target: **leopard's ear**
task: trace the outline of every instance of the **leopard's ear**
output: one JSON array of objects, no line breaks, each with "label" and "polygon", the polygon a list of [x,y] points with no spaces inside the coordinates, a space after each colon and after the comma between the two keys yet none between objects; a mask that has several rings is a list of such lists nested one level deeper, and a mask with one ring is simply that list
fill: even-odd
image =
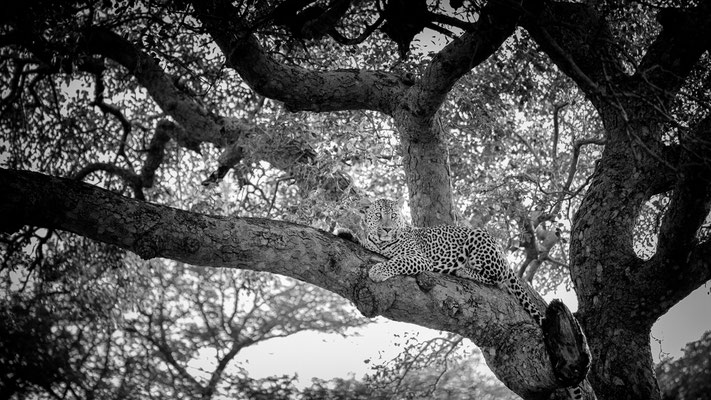
[{"label": "leopard's ear", "polygon": [[403,196],[405,195],[401,196],[396,200],[396,205],[399,210],[402,210],[405,202],[405,197]]},{"label": "leopard's ear", "polygon": [[359,212],[363,214],[370,207],[372,203],[370,199],[365,197],[360,199],[356,202],[356,208]]}]

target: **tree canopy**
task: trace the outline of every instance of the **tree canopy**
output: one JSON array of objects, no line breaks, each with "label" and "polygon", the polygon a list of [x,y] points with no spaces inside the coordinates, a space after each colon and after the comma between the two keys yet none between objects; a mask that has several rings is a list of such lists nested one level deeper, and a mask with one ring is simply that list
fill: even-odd
[{"label": "tree canopy", "polygon": [[[306,329],[341,330],[364,322],[352,316],[341,301],[351,301],[365,317],[383,316],[453,333],[474,341],[498,379],[524,399],[564,397],[539,329],[506,291],[451,277],[425,273],[374,284],[366,270],[383,257],[329,233],[337,225],[358,225],[351,204],[362,196],[407,196],[414,225],[457,224],[487,227],[508,252],[518,274],[542,292],[564,283],[574,288],[580,306],[576,315],[591,347],[592,365],[583,386],[586,397],[660,399],[649,343],[651,325],[675,304],[711,279],[711,122],[710,3],[690,0],[601,1],[495,0],[483,1],[323,0],[190,1],[186,0],[64,1],[36,0],[2,6],[0,40],[2,99],[0,103],[0,203],[5,295],[1,311],[11,322],[0,327],[19,343],[29,336],[42,347],[64,343],[52,357],[7,365],[14,369],[52,364],[51,372],[31,384],[46,388],[72,367],[68,361],[121,350],[131,363],[103,368],[131,377],[144,345],[162,353],[166,364],[154,371],[185,395],[199,393],[207,399],[219,386],[192,379],[179,368],[204,340],[219,354],[215,378],[225,354],[259,338]],[[309,299],[313,289],[300,289],[275,277],[222,277],[217,267],[283,275],[321,287],[331,307],[289,309],[288,301]],[[102,335],[78,338],[76,334],[93,316],[112,316],[103,320]],[[123,251],[147,260],[170,259],[158,272]],[[154,307],[182,296],[191,301],[173,310]],[[256,326],[233,318],[265,312]],[[234,298],[248,303],[229,308],[216,304]],[[120,302],[129,301],[138,314],[123,313]],[[214,320],[227,321],[221,331],[208,328]],[[266,302],[249,312],[249,298]],[[136,346],[117,344],[133,334]]]}]

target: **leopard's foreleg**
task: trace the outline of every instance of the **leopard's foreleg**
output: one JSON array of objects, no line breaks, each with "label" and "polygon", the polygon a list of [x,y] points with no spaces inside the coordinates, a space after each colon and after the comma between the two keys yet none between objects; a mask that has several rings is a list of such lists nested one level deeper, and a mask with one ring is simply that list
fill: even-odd
[{"label": "leopard's foreleg", "polygon": [[432,264],[430,260],[422,256],[409,255],[411,256],[395,256],[386,262],[382,262],[375,265],[370,269],[368,274],[371,280],[378,282],[384,281],[396,275],[413,275],[423,271],[432,270]]}]

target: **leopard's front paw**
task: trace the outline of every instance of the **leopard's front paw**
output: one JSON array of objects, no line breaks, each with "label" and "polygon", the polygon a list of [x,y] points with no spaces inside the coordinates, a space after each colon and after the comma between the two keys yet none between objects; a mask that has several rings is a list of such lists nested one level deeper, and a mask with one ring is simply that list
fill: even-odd
[{"label": "leopard's front paw", "polygon": [[387,272],[384,263],[378,263],[369,270],[368,275],[370,279],[376,282],[381,282],[386,280],[391,276]]}]

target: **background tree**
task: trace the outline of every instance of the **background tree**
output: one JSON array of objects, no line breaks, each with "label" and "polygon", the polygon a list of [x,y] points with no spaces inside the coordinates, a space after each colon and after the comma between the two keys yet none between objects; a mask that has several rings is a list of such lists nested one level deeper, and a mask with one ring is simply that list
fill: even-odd
[{"label": "background tree", "polygon": [[481,372],[478,367],[483,361],[482,352],[465,345],[465,339],[458,335],[447,334],[427,340],[421,340],[415,335],[404,335],[402,344],[403,351],[394,358],[374,367],[374,373],[368,376],[366,380],[370,387],[376,388],[390,398],[410,398],[465,399],[469,398],[492,399],[518,399],[519,397],[488,375]]},{"label": "background tree", "polygon": [[[99,398],[213,398],[226,395],[248,399],[284,392],[283,399],[298,392],[289,379],[257,380],[250,378],[237,357],[243,349],[277,337],[284,337],[307,330],[345,334],[346,330],[366,323],[339,297],[319,289],[276,276],[244,271],[221,269],[206,270],[173,263],[140,261],[135,257],[118,257],[117,249],[95,244],[78,237],[68,237],[61,242],[77,246],[59,253],[49,250],[40,260],[40,276],[34,276],[21,266],[23,253],[3,259],[18,274],[13,281],[24,281],[26,287],[11,289],[12,296],[3,300],[1,372],[4,398]],[[63,263],[58,257],[70,257],[71,263]]]},{"label": "background tree", "polygon": [[[414,224],[452,223],[487,224],[508,248],[521,247],[518,272],[528,279],[536,275],[552,286],[568,273],[579,300],[578,316],[594,356],[585,395],[601,398],[660,398],[652,366],[649,333],[654,320],[710,278],[708,219],[711,198],[708,55],[711,15],[708,4],[689,1],[632,2],[600,1],[577,3],[545,1],[427,2],[372,1],[194,2],[175,1],[55,2],[42,0],[5,7],[2,13],[3,145],[0,206],[6,253],[20,253],[26,245],[55,246],[56,229],[115,245],[147,259],[162,257],[193,265],[267,271],[313,283],[353,302],[365,316],[380,315],[462,335],[477,344],[497,377],[523,398],[548,397],[558,386],[538,329],[510,296],[498,289],[428,273],[375,285],[365,276],[376,255],[295,221],[329,229],[342,211],[339,200],[356,192],[393,196],[407,191]],[[437,31],[443,43],[429,54],[418,34],[425,28]],[[51,267],[23,265],[35,277]],[[9,264],[5,286],[15,291]],[[51,241],[33,227],[51,228]]]}]

